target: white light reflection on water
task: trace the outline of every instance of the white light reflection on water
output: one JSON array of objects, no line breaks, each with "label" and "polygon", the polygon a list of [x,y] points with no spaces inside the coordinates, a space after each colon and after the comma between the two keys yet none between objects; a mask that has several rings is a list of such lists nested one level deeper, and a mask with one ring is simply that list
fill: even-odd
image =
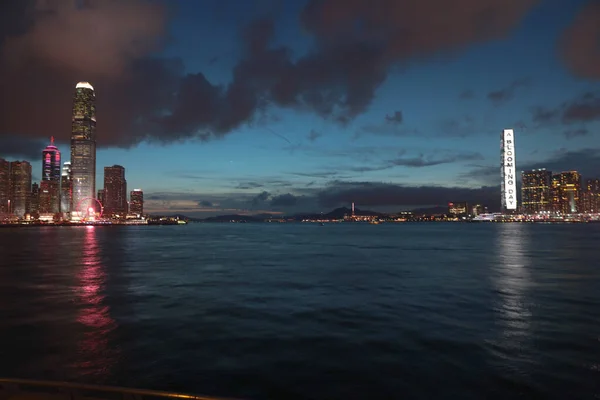
[{"label": "white light reflection on water", "polygon": [[527,347],[526,343],[530,336],[531,312],[527,303],[527,292],[531,282],[531,275],[528,269],[530,265],[526,252],[531,243],[525,225],[513,223],[499,225],[496,246],[498,263],[492,269],[491,278],[499,296],[499,301],[494,310],[498,317],[498,323],[501,327],[501,336],[499,346],[514,355],[515,349],[521,359],[526,356],[522,351]]},{"label": "white light reflection on water", "polygon": [[109,308],[105,303],[104,289],[106,278],[100,255],[101,250],[97,237],[97,228],[88,225],[85,232],[82,251],[81,269],[78,275],[79,283],[77,291],[80,313],[77,320],[84,328],[83,336],[78,345],[78,359],[74,366],[81,375],[88,375],[98,378],[108,376],[119,355],[117,349],[111,347],[109,341],[109,335],[117,326],[115,321],[111,318]]}]

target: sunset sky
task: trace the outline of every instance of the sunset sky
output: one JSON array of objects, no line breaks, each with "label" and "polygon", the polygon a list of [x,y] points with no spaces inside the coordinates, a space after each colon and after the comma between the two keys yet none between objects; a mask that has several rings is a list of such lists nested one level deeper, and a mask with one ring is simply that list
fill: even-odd
[{"label": "sunset sky", "polygon": [[500,132],[505,128],[515,128],[517,170],[545,167],[554,171],[577,169],[586,177],[600,176],[600,2],[580,0],[364,0],[280,1],[271,0],[139,1],[35,1],[13,0],[0,4],[0,157],[32,161],[34,180],[41,178],[41,152],[53,134],[66,161],[69,157],[70,119],[73,92],[77,81],[90,81],[97,95],[97,189],[102,187],[104,165],[124,165],[129,189],[143,188],[147,211],[202,216],[237,213],[324,211],[355,201],[360,208],[389,211],[445,204],[449,201],[477,201],[498,209],[500,200]]}]

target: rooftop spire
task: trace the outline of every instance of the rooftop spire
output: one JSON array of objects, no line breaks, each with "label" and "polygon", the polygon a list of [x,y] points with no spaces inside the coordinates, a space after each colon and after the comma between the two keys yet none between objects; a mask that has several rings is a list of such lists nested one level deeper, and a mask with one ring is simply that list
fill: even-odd
[{"label": "rooftop spire", "polygon": [[50,141],[50,145],[53,146],[54,146],[54,136],[51,136]]}]

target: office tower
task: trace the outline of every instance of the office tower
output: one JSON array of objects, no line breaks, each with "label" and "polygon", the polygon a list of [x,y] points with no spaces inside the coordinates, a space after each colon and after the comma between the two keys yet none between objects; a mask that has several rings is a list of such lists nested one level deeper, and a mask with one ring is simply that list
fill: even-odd
[{"label": "office tower", "polygon": [[96,167],[96,119],[95,96],[94,88],[88,82],[79,82],[76,86],[73,102],[71,146],[72,201],[72,211],[85,212],[90,207],[94,207],[96,202],[94,200],[96,187],[95,183]]},{"label": "office tower", "polygon": [[42,152],[42,179],[40,183],[40,205],[39,212],[43,214],[48,213],[58,213],[60,208],[60,189],[61,167],[60,151],[58,149],[54,144],[54,138],[51,136],[51,143]]},{"label": "office tower", "polygon": [[35,216],[39,216],[39,210],[40,210],[39,206],[40,202],[40,192],[38,183],[33,183],[31,188],[30,197],[30,203],[29,212],[30,214]]},{"label": "office tower", "polygon": [[579,212],[583,209],[581,202],[581,175],[576,171],[569,171],[553,175],[552,178],[552,207],[553,211],[563,214],[570,214]]},{"label": "office tower", "polygon": [[587,179],[585,186],[586,191],[582,194],[583,202],[583,212],[590,213],[600,213],[600,179],[595,179]]},{"label": "office tower", "polygon": [[18,217],[22,217],[29,212],[29,204],[31,188],[31,175],[32,171],[30,162],[24,161],[14,161],[10,163],[10,200],[9,198],[10,207],[9,212],[11,212]]},{"label": "office tower", "polygon": [[517,209],[516,172],[515,151],[515,137],[513,129],[505,129],[501,134],[501,197],[502,211],[505,212],[507,211],[512,212]]},{"label": "office tower", "polygon": [[7,213],[9,212],[8,207],[8,203],[10,196],[10,164],[7,160],[0,158],[0,214]]},{"label": "office tower", "polygon": [[72,186],[71,163],[67,160],[63,165],[61,177],[60,191],[61,193],[60,208],[60,212],[65,213],[70,213],[72,206]]},{"label": "office tower", "polygon": [[544,169],[536,169],[534,170],[522,172],[522,187],[521,191],[522,195],[521,202],[523,214],[533,214],[550,211],[552,210],[551,185],[552,185],[552,172]]},{"label": "office tower", "polygon": [[127,213],[127,189],[125,175],[125,169],[121,166],[116,165],[104,168],[104,195],[105,199],[104,208],[104,213],[108,215],[116,215],[125,216]]},{"label": "office tower", "polygon": [[98,200],[102,205],[104,208],[105,200],[106,200],[105,195],[105,190],[103,189],[99,189],[97,192],[97,198]]},{"label": "office tower", "polygon": [[448,212],[450,215],[459,216],[463,216],[468,214],[469,212],[469,208],[467,203],[465,202],[451,202],[449,203],[448,204]]},{"label": "office tower", "polygon": [[135,189],[130,192],[130,214],[135,214],[139,216],[143,216],[143,191],[140,189]]}]

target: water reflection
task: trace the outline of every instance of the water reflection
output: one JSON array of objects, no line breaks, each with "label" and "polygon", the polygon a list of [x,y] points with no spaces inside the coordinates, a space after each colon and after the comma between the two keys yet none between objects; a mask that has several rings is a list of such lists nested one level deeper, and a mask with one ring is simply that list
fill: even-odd
[{"label": "water reflection", "polygon": [[496,248],[498,252],[497,257],[498,262],[493,268],[492,275],[493,283],[499,295],[499,302],[494,311],[499,315],[498,322],[502,327],[502,346],[506,349],[521,349],[530,333],[531,313],[527,303],[527,291],[531,283],[531,277],[528,270],[529,260],[526,254],[526,250],[530,244],[525,225],[517,224],[503,224],[499,228]]},{"label": "water reflection", "polygon": [[85,228],[85,233],[83,243],[81,269],[79,275],[79,285],[77,289],[80,311],[77,321],[84,326],[83,336],[78,345],[78,360],[75,365],[81,375],[90,375],[96,378],[104,378],[108,376],[118,359],[118,349],[111,347],[109,340],[110,333],[117,327],[116,322],[111,318],[109,306],[105,302],[104,288],[106,281],[105,269],[101,261],[101,250],[98,240],[98,228],[91,226]]}]

